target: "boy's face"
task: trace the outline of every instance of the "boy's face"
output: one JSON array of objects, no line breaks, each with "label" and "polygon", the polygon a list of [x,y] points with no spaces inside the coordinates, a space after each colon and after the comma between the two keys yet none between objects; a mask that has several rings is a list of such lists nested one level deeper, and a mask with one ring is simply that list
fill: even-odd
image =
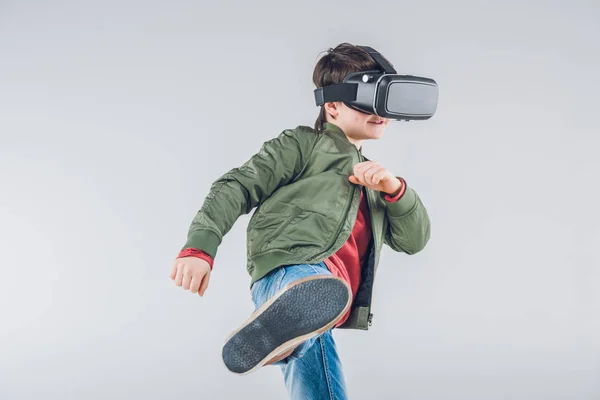
[{"label": "boy's face", "polygon": [[355,144],[359,149],[363,140],[374,139],[379,139],[384,136],[384,132],[391,119],[383,118],[373,114],[366,114],[347,107],[343,102],[333,102],[325,104],[327,116],[327,120],[341,128],[351,142]]}]

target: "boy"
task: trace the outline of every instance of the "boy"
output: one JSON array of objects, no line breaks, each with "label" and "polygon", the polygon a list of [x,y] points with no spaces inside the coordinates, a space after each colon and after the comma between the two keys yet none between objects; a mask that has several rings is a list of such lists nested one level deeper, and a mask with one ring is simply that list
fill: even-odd
[{"label": "boy", "polygon": [[[207,288],[217,248],[238,217],[256,208],[247,228],[247,270],[251,277],[251,294],[256,308],[251,317],[230,335],[223,348],[223,361],[231,372],[246,374],[266,365],[279,365],[292,399],[347,399],[345,379],[332,334],[334,328],[367,330],[371,323],[371,300],[373,283],[383,243],[398,252],[413,254],[422,250],[430,238],[430,222],[427,212],[415,191],[401,177],[397,177],[381,165],[365,158],[362,153],[362,141],[381,138],[390,120],[349,108],[342,102],[328,102],[322,106],[314,128],[303,126],[283,131],[278,137],[264,143],[261,149],[239,168],[234,168],[214,182],[204,203],[191,224],[187,242],[174,264],[170,275],[176,285],[203,296]],[[369,54],[359,47],[343,42],[319,60],[313,73],[313,82],[318,88],[341,82],[348,73],[376,69],[376,64]]]}]

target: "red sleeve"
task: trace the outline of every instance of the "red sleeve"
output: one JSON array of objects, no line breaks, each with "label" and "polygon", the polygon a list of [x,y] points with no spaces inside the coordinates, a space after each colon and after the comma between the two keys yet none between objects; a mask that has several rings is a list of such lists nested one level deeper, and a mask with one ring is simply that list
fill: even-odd
[{"label": "red sleeve", "polygon": [[400,180],[401,184],[400,190],[399,190],[398,194],[392,197],[391,195],[387,194],[384,195],[384,199],[389,202],[395,202],[399,200],[404,194],[406,190],[406,183],[404,179],[400,177],[397,177],[398,180]]},{"label": "red sleeve", "polygon": [[192,256],[193,257],[197,257],[202,259],[208,262],[210,266],[210,267],[212,271],[214,261],[211,256],[206,253],[203,251],[197,249],[191,248],[186,248],[181,251],[177,257],[177,258],[188,257]]}]

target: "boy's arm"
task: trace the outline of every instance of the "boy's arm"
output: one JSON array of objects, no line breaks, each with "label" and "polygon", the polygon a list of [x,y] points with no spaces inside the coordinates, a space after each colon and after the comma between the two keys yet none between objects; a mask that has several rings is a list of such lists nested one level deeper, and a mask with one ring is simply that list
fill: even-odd
[{"label": "boy's arm", "polygon": [[201,208],[196,214],[189,228],[187,240],[182,250],[183,254],[196,255],[188,249],[200,250],[208,256],[207,261],[212,264],[224,235],[229,231],[240,216],[249,212],[272,194],[275,190],[291,181],[301,170],[304,164],[304,158],[306,143],[299,141],[293,131],[285,130],[277,137],[268,141],[264,142],[259,152],[255,154],[241,166],[232,169],[213,182]]},{"label": "boy's arm", "polygon": [[394,195],[382,193],[382,196],[386,203],[386,226],[384,234],[384,243],[395,251],[410,254],[415,254],[423,249],[429,240],[430,236],[430,220],[427,212],[419,197],[414,189],[408,187],[403,178],[397,177],[401,182],[401,186],[398,192]]}]

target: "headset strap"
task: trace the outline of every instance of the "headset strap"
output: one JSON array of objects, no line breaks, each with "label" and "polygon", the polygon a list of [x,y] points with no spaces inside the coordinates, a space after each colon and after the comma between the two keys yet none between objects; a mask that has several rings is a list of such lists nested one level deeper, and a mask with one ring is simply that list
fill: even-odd
[{"label": "headset strap", "polygon": [[391,63],[381,54],[377,51],[371,47],[367,46],[356,46],[368,52],[370,56],[374,59],[385,72],[387,74],[395,74],[397,73],[395,69]]},{"label": "headset strap", "polygon": [[320,106],[327,102],[348,101],[352,101],[356,100],[358,84],[354,83],[340,83],[318,88],[314,90],[315,101],[317,106]]}]

